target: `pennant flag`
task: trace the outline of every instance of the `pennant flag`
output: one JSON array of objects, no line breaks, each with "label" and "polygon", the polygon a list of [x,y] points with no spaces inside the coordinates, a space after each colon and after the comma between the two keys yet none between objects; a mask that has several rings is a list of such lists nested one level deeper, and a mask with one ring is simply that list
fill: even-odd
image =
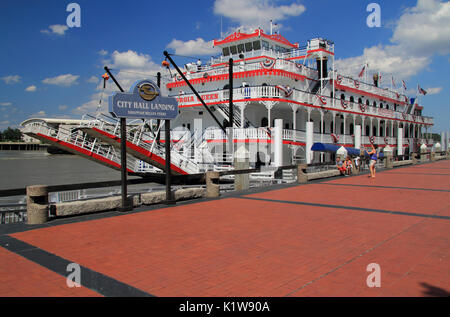
[{"label": "pennant flag", "polygon": [[365,71],[365,66],[366,68],[365,64],[364,66],[358,76],[358,77],[362,77]]},{"label": "pennant flag", "polygon": [[404,81],[402,79],[402,84],[404,89],[407,90],[407,87]]},{"label": "pennant flag", "polygon": [[420,94],[426,95],[428,93],[418,85],[418,90]]}]

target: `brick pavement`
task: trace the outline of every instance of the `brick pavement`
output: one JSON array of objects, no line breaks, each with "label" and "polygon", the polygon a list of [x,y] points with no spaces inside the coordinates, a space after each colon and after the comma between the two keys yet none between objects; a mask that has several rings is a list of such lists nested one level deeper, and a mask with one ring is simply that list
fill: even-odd
[{"label": "brick pavement", "polygon": [[[366,175],[331,179],[324,182],[290,187],[261,193],[240,195],[100,219],[54,226],[11,234],[15,238],[63,258],[74,262],[152,295],[163,296],[425,296],[448,295],[450,290],[449,259],[450,205],[450,160],[378,172],[376,179],[369,179]],[[0,247],[0,272],[8,271],[8,282],[0,284],[0,295],[23,296],[38,294],[42,296],[88,296],[98,294],[83,287],[83,292],[66,289],[64,277]],[[368,288],[366,266],[371,263],[378,263],[381,268],[381,288]],[[46,279],[22,279],[29,270]],[[44,284],[50,291],[41,294],[38,290]],[[13,262],[20,265],[11,268]]]}]

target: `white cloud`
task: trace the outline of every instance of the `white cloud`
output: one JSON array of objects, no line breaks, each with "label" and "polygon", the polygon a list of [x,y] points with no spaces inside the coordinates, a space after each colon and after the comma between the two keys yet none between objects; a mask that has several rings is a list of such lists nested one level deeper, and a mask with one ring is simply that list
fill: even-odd
[{"label": "white cloud", "polygon": [[0,79],[4,81],[7,84],[11,84],[18,83],[20,81],[21,77],[22,76],[16,75],[11,75],[9,76],[1,77]]},{"label": "white cloud", "polygon": [[240,0],[216,0],[214,4],[214,13],[229,18],[234,22],[238,22],[242,31],[246,31],[249,29],[254,29],[260,27],[267,31],[272,19],[274,23],[278,23],[283,20],[301,15],[307,9],[303,5],[297,2],[289,5],[277,5],[275,0],[248,0],[244,1]]},{"label": "white cloud", "polygon": [[[438,54],[450,54],[450,2],[442,2],[438,0],[418,0],[416,6],[405,10],[395,25],[390,45],[379,45],[370,47],[364,49],[363,55],[344,59],[336,60],[336,66],[339,72],[345,70],[345,74],[356,76],[361,69],[362,65],[367,61],[371,71],[387,74],[394,74],[395,78],[407,79],[423,70],[431,63],[433,55]],[[383,77],[390,82],[390,76]]]},{"label": "white cloud", "polygon": [[100,79],[96,76],[91,76],[87,81],[88,83],[92,83],[96,84],[98,83]]},{"label": "white cloud", "polygon": [[60,105],[59,107],[58,105],[58,110],[62,111],[68,109],[68,106],[66,105]]},{"label": "white cloud", "polygon": [[62,36],[66,34],[65,33],[68,29],[69,28],[65,25],[55,24],[57,25],[50,25],[48,28],[48,29],[41,30],[41,33],[50,34],[54,34]]},{"label": "white cloud", "polygon": [[106,56],[108,53],[109,52],[103,49],[97,52],[97,53],[102,56]]},{"label": "white cloud", "polygon": [[25,89],[25,91],[30,92],[35,92],[37,89],[38,88],[34,85],[32,85],[28,87]]},{"label": "white cloud", "polygon": [[46,112],[42,110],[38,112],[30,115],[29,114],[28,118],[35,118],[44,117],[46,116]]},{"label": "white cloud", "polygon": [[442,91],[443,87],[434,87],[430,88],[426,88],[423,90],[427,91],[427,94],[431,95],[435,94],[439,94]]},{"label": "white cloud", "polygon": [[[114,76],[125,91],[129,90],[133,83],[139,80],[147,78],[156,82],[156,73],[159,72],[164,76],[168,75],[167,70],[163,69],[160,65],[153,62],[149,55],[136,52],[131,50],[120,52],[116,50],[106,59],[104,64],[109,66],[112,71]],[[108,106],[108,96],[119,90],[111,79],[107,81],[106,89],[103,89],[103,80],[99,80],[96,88],[97,92],[91,96],[90,100],[73,110],[72,113],[79,115],[88,114],[94,114],[98,111],[107,112]]]},{"label": "white cloud", "polygon": [[10,102],[2,102],[1,101],[0,106],[6,106],[4,107],[9,106],[10,106],[13,104]]},{"label": "white cloud", "polygon": [[197,38],[196,40],[191,40],[184,42],[180,40],[174,39],[168,44],[167,48],[175,50],[175,54],[184,55],[198,56],[209,55],[216,55],[221,51],[213,47],[213,41],[207,42],[201,38]]},{"label": "white cloud", "polygon": [[43,83],[48,84],[62,86],[67,86],[65,87],[71,86],[78,83],[76,82],[79,77],[78,75],[66,74],[62,75],[61,75],[51,78],[47,78],[42,81]]}]

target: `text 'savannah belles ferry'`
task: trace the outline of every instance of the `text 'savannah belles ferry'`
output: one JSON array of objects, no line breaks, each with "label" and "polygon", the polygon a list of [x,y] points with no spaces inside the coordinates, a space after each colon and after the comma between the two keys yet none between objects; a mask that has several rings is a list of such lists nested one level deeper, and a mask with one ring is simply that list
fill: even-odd
[{"label": "text 'savannah belles ferry'", "polygon": [[[211,59],[207,64],[193,63],[185,65],[183,73],[221,124],[229,127],[225,134],[179,74],[172,69],[173,75],[164,87],[169,95],[177,99],[179,106],[179,115],[172,123],[172,172],[176,174],[189,174],[231,165],[233,152],[244,144],[250,156],[251,166],[260,163],[274,167],[301,163],[326,162],[332,160],[331,154],[311,151],[313,143],[335,144],[350,148],[360,148],[375,143],[382,149],[389,145],[397,155],[417,151],[420,146],[433,147],[433,141],[426,138],[428,130],[433,124],[433,119],[422,115],[423,107],[417,103],[411,104],[407,97],[397,90],[380,87],[379,73],[370,77],[367,65],[363,67],[359,76],[355,78],[346,76],[335,69],[334,42],[316,37],[303,46],[290,42],[279,34],[266,34],[260,28],[249,34],[236,32],[223,39],[213,41],[215,46],[222,50],[220,57]],[[58,124],[44,119],[30,119],[24,122],[25,132],[29,135],[114,168],[120,168],[118,141],[119,134],[118,123],[104,115],[100,115],[95,118],[85,118],[77,123],[76,129],[62,121]],[[160,127],[154,122],[129,121],[127,152],[130,156],[127,167],[130,173],[164,168],[164,133],[157,137]],[[233,84],[232,91],[233,116],[232,129],[229,124],[229,59],[233,59]],[[224,153],[229,143],[234,145]]]}]

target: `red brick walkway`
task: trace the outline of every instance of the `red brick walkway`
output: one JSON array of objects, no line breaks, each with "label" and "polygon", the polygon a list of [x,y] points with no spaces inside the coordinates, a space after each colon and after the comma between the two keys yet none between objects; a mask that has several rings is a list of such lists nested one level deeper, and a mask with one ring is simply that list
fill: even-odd
[{"label": "red brick walkway", "polygon": [[[417,296],[448,295],[450,291],[450,239],[450,160],[380,172],[374,180],[363,175],[244,196],[196,203],[91,221],[56,226],[13,234],[11,236],[156,296]],[[80,295],[79,291],[65,290],[65,278],[50,278],[54,273],[14,254],[0,248],[0,277],[10,261],[20,264],[17,268],[8,268],[8,283],[0,283],[0,295],[9,294],[16,296],[32,294],[42,284],[50,290],[45,295]],[[366,269],[371,262],[381,266],[381,288],[369,288],[365,282],[369,274]],[[37,270],[46,279],[23,279],[24,270]],[[94,293],[84,288],[84,296]]]}]

